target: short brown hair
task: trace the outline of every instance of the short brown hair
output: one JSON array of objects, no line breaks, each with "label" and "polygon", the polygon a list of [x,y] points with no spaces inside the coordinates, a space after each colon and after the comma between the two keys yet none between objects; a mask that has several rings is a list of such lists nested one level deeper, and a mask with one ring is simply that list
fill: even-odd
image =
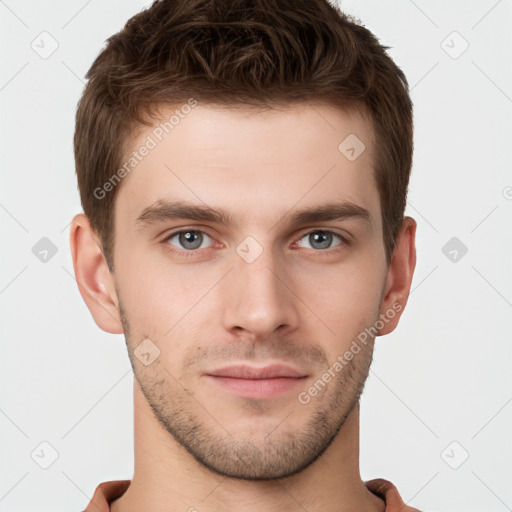
[{"label": "short brown hair", "polygon": [[86,75],[88,81],[77,108],[74,150],[78,183],[83,209],[100,240],[109,268],[113,270],[114,224],[114,201],[120,185],[100,199],[95,191],[109,180],[120,166],[136,126],[148,125],[153,112],[162,106],[184,103],[191,98],[209,105],[269,107],[318,100],[344,108],[357,108],[369,114],[375,135],[374,173],[380,198],[383,227],[383,238],[388,264],[391,259],[397,235],[403,222],[413,149],[413,115],[406,77],[374,35],[359,22],[325,0],[159,0],[130,19],[121,31],[110,37]]}]

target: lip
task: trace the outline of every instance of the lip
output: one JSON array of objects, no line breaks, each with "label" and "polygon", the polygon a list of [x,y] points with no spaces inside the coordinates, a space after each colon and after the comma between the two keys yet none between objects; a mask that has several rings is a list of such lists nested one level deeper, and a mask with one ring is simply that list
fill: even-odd
[{"label": "lip", "polygon": [[206,372],[206,375],[220,377],[226,377],[242,379],[263,379],[286,378],[299,378],[306,377],[307,375],[287,365],[281,364],[274,364],[261,367],[255,367],[248,365],[237,365],[224,367],[216,370]]},{"label": "lip", "polygon": [[207,372],[204,376],[214,385],[218,386],[223,390],[241,397],[256,399],[266,399],[278,396],[291,391],[304,381],[307,375],[289,366],[281,364],[274,364],[263,367],[254,367],[247,365],[243,365],[231,366]]}]

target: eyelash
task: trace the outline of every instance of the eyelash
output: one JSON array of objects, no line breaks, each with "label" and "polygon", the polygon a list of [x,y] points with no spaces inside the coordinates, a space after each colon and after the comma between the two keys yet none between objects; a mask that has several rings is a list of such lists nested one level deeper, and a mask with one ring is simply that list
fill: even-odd
[{"label": "eyelash", "polygon": [[[351,244],[347,238],[334,231],[326,229],[319,229],[317,228],[304,233],[299,237],[298,241],[311,234],[320,232],[325,233],[332,234],[340,239],[341,243],[333,248],[321,250],[313,250],[314,257],[321,256],[325,254],[332,254],[341,250],[346,246],[350,246]],[[202,249],[187,250],[189,251],[176,249],[174,246],[170,245],[169,240],[180,234],[189,232],[200,233],[204,234],[210,238],[212,238],[208,234],[201,230],[197,229],[180,229],[169,234],[162,242],[170,252],[187,257],[193,257]]]}]

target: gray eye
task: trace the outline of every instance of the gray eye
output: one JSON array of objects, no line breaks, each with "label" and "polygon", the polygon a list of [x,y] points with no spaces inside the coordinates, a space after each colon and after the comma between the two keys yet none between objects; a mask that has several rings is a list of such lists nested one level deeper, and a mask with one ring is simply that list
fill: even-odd
[{"label": "gray eye", "polygon": [[194,230],[184,230],[170,235],[167,241],[171,242],[174,238],[178,238],[178,249],[182,248],[191,251],[201,248],[205,240],[210,239],[210,237],[204,233],[200,231]]},{"label": "gray eye", "polygon": [[[331,231],[318,230],[308,233],[302,238],[305,239],[310,243],[311,248],[319,250],[323,250],[331,248],[335,236],[342,241],[343,241],[341,236]],[[339,243],[335,245],[340,245]]]}]

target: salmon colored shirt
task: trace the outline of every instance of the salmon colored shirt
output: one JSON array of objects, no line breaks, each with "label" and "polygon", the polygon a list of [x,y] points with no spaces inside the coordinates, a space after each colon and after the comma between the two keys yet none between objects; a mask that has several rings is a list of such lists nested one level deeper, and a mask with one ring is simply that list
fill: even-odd
[{"label": "salmon colored shirt", "polygon": [[[94,495],[84,512],[110,512],[110,503],[121,496],[129,487],[131,480],[119,480],[117,481],[107,481],[99,484],[95,491]],[[417,509],[405,505],[396,487],[389,481],[380,478],[365,482],[368,489],[373,493],[384,500],[386,505],[385,512],[422,512]]]}]

